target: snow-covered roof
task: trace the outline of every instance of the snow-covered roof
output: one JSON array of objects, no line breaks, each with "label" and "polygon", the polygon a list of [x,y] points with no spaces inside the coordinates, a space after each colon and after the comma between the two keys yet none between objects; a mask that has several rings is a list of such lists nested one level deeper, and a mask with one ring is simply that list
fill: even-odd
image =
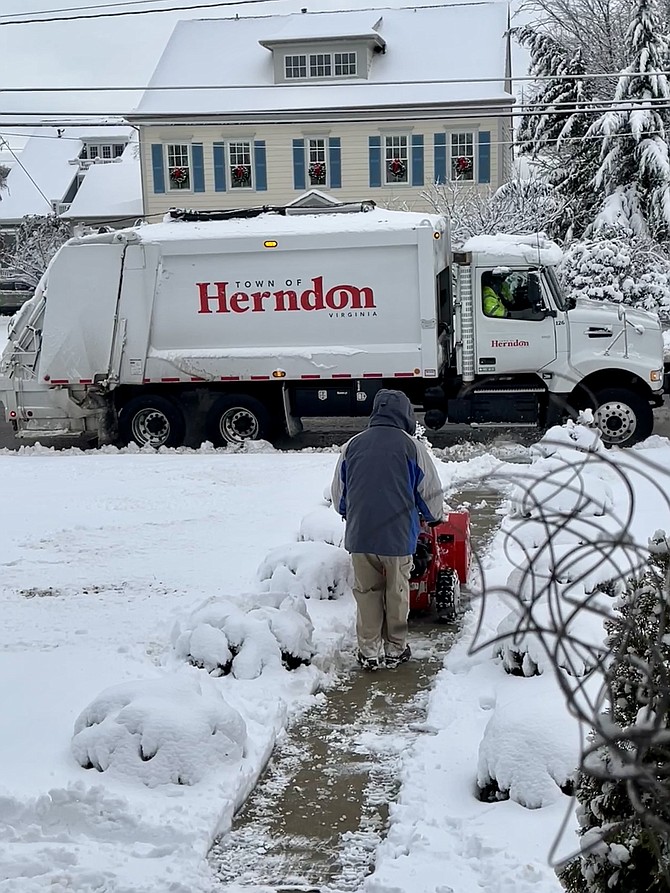
[{"label": "snow-covered roof", "polygon": [[55,128],[43,127],[30,136],[20,154],[20,164],[14,164],[7,179],[7,188],[0,191],[0,223],[17,222],[27,215],[45,215],[52,212],[52,202],[62,202],[79,171],[78,165],[72,162],[78,158],[84,142],[95,140],[113,142],[117,140],[127,142],[135,131],[126,125],[117,127],[104,127],[98,126]]},{"label": "snow-covered roof", "polygon": [[345,16],[336,13],[313,15],[305,13],[271,17],[272,23],[259,39],[259,43],[264,46],[282,42],[352,38],[365,38],[379,40],[383,45],[383,40],[377,30],[381,20],[380,12],[373,10],[350,12]]},{"label": "snow-covered roof", "polygon": [[517,259],[526,264],[557,265],[561,261],[563,254],[561,247],[539,232],[538,234],[503,234],[474,236],[467,240],[458,250],[508,259]]},{"label": "snow-covered roof", "polygon": [[[504,82],[507,57],[507,3],[484,2],[415,9],[376,9],[361,20],[361,12],[310,13],[276,16],[181,21],[177,24],[149,84],[150,88],[175,86],[183,89],[149,89],[129,118],[166,117],[204,115],[248,117],[269,111],[285,117],[294,112],[377,106],[416,106],[470,102],[513,102]],[[374,56],[368,78],[275,84],[272,54],[258,42],[286,29],[314,27],[321,34],[349,34],[366,21],[368,31],[377,19],[377,31],[386,42],[387,51]],[[197,89],[212,86],[222,89]]]},{"label": "snow-covered roof", "polygon": [[175,221],[143,225],[131,230],[123,230],[113,234],[84,236],[78,241],[91,241],[140,240],[147,243],[196,239],[227,239],[253,236],[277,238],[288,235],[306,235],[318,232],[329,234],[359,232],[390,231],[407,231],[416,227],[429,226],[442,232],[446,230],[446,220],[443,216],[374,208],[369,212],[346,213],[330,213],[283,215],[267,213],[248,219],[241,218],[218,221],[189,222]]},{"label": "snow-covered roof", "polygon": [[131,156],[118,163],[94,164],[87,171],[79,190],[75,196],[68,211],[60,215],[65,219],[77,220],[96,219],[114,219],[137,218],[143,216],[143,206],[139,157],[130,150],[123,154]]}]

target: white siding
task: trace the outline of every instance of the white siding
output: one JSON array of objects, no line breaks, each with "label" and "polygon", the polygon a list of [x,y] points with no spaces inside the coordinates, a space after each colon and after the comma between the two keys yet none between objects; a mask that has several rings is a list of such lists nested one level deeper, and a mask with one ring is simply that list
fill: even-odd
[{"label": "white siding", "polygon": [[[160,218],[170,207],[186,207],[196,209],[219,209],[265,205],[283,205],[295,199],[305,190],[294,188],[292,141],[310,136],[337,137],[341,140],[341,188],[316,187],[346,201],[372,199],[381,205],[424,211],[432,208],[423,194],[434,181],[434,134],[446,132],[448,149],[450,131],[490,131],[490,184],[482,184],[479,188],[484,191],[495,187],[507,177],[507,170],[498,162],[504,160],[505,152],[499,152],[502,131],[496,118],[460,119],[400,122],[395,126],[387,121],[371,120],[365,123],[343,124],[335,122],[325,126],[261,124],[254,126],[190,126],[186,128],[143,125],[140,132],[144,201],[147,218]],[[369,184],[369,138],[395,132],[424,135],[424,186],[397,184],[372,188]],[[227,191],[216,192],[214,186],[213,143],[236,139],[265,140],[267,165],[267,191],[230,189],[230,176],[227,170]],[[205,192],[194,193],[190,190],[170,190],[166,179],[166,193],[154,194],[151,149],[153,143],[201,142],[204,148]]]}]

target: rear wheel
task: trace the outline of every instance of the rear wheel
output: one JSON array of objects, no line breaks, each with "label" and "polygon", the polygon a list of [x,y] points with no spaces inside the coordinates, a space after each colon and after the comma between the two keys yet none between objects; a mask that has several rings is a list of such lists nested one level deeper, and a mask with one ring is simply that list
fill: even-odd
[{"label": "rear wheel", "polygon": [[225,395],[218,398],[210,410],[207,420],[207,437],[216,446],[225,446],[229,444],[241,444],[249,440],[265,439],[270,432],[271,420],[268,411],[262,403],[255,398],[245,395]]},{"label": "rear wheel", "polygon": [[143,395],[132,399],[122,407],[119,417],[119,432],[123,442],[127,444],[133,442],[139,446],[164,447],[177,447],[183,444],[185,433],[185,420],[180,407],[170,399],[157,395]]},{"label": "rear wheel", "polygon": [[608,446],[629,446],[646,438],[653,432],[653,412],[649,401],[636,392],[625,388],[609,388],[596,393],[595,398],[596,406],[594,412],[594,419],[601,432],[603,442]]},{"label": "rear wheel", "polygon": [[438,623],[448,623],[457,619],[460,605],[460,582],[456,571],[450,567],[439,571],[436,582],[435,601],[435,610]]}]

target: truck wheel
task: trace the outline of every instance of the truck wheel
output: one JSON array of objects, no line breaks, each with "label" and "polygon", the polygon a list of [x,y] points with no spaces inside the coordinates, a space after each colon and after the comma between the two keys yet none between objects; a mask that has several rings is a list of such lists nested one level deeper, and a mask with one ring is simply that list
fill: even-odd
[{"label": "truck wheel", "polygon": [[185,434],[185,421],[181,409],[172,401],[159,395],[146,395],[132,398],[121,410],[119,417],[119,433],[124,443],[134,442],[141,447],[148,445],[157,448],[164,446],[169,447],[177,447],[182,445]]},{"label": "truck wheel", "polygon": [[642,396],[634,391],[623,388],[609,388],[598,392],[595,396],[596,407],[594,411],[595,421],[601,432],[603,442],[608,446],[629,446],[650,436],[653,429],[653,411],[648,401]]},{"label": "truck wheel", "polygon": [[271,422],[269,413],[263,404],[255,398],[245,395],[225,395],[218,398],[210,410],[207,420],[207,437],[216,446],[225,446],[229,444],[241,444],[248,440],[264,439],[268,434]]},{"label": "truck wheel", "polygon": [[438,572],[436,581],[435,600],[435,611],[438,624],[452,622],[457,619],[460,603],[460,582],[456,571],[450,567]]}]

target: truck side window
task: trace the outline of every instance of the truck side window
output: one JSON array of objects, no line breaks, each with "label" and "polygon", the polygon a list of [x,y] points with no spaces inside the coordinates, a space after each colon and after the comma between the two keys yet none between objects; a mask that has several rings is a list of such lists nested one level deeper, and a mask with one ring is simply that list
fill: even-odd
[{"label": "truck side window", "polygon": [[492,271],[487,271],[482,274],[481,281],[482,311],[488,317],[533,320],[540,320],[545,318],[545,312],[534,310],[529,299],[527,271],[515,271],[499,273]]}]

